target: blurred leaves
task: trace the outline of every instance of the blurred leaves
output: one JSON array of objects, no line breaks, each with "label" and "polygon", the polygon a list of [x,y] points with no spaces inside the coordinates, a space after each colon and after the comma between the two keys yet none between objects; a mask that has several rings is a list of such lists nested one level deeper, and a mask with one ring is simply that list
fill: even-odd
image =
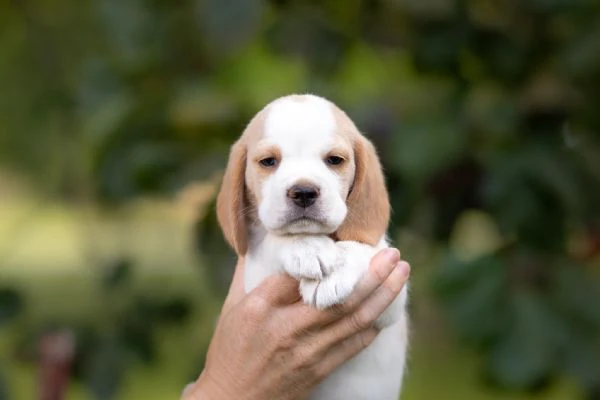
[{"label": "blurred leaves", "polygon": [[106,273],[104,274],[103,281],[105,288],[110,289],[117,288],[127,283],[131,275],[132,266],[130,261],[126,259],[119,259],[111,265],[106,265]]},{"label": "blurred leaves", "polygon": [[402,134],[396,135],[392,138],[396,151],[392,166],[401,171],[412,181],[424,181],[438,171],[460,159],[466,149],[466,137],[461,134],[456,118],[449,115],[424,115],[413,120],[405,121],[402,127]]},{"label": "blurred leaves", "polygon": [[452,318],[455,322],[460,333],[464,339],[482,346],[488,345],[503,334],[503,330],[510,316],[504,295],[507,283],[506,271],[498,260],[491,256],[485,256],[470,262],[462,262],[450,257],[445,265],[441,266],[434,282],[437,293],[446,303]]},{"label": "blurred leaves", "polygon": [[173,124],[181,129],[190,128],[203,128],[209,126],[222,124],[232,118],[237,110],[237,105],[232,97],[224,91],[202,82],[186,82],[176,92],[170,110],[170,119]]},{"label": "blurred leaves", "polygon": [[102,400],[115,398],[125,378],[126,371],[136,362],[150,363],[159,361],[157,336],[161,328],[185,323],[194,312],[189,298],[174,296],[160,296],[153,293],[141,293],[132,283],[135,278],[135,266],[125,258],[104,266],[101,282],[103,311],[91,322],[76,324],[71,327],[77,339],[77,349],[74,370],[74,378],[86,383],[95,399]]},{"label": "blurred leaves", "polygon": [[[486,381],[509,389],[540,390],[557,376],[573,376],[591,397],[600,389],[600,305],[597,266],[600,245],[600,113],[596,112],[600,99],[600,3],[592,0],[472,1],[403,0],[327,2],[274,0],[161,2],[141,0],[126,2],[64,0],[58,5],[32,0],[0,5],[0,79],[4,84],[0,104],[2,166],[20,171],[50,195],[67,197],[66,187],[79,194],[75,199],[114,206],[143,195],[170,196],[195,181],[212,179],[223,169],[230,144],[240,135],[252,115],[272,99],[285,94],[311,92],[327,96],[348,111],[357,124],[376,143],[384,164],[393,208],[393,226],[413,231],[448,252],[436,268],[433,289],[463,342],[479,350]],[[163,325],[182,322],[191,311],[185,299],[158,300],[130,291],[135,268],[128,259],[118,259],[98,274],[108,304],[102,327],[79,327],[85,376],[99,399],[114,396],[130,356],[149,362],[156,359],[154,331]],[[195,244],[214,292],[224,296],[236,260],[224,241],[214,214],[214,199],[195,226]],[[16,315],[23,303],[18,294],[7,287],[0,292],[0,325]],[[117,295],[129,295],[126,307],[119,302]]]},{"label": "blurred leaves", "polygon": [[[589,305],[599,303],[600,288],[598,279],[581,280],[585,275],[579,266],[571,264],[562,259],[540,259],[534,254],[511,245],[470,261],[459,261],[449,253],[446,263],[439,269],[434,281],[435,291],[444,304],[462,339],[483,349],[485,372],[489,382],[504,388],[526,390],[541,390],[551,383],[551,377],[562,374],[577,376],[585,387],[594,387],[597,374],[590,372],[600,366],[598,335],[599,330],[597,308]],[[582,358],[575,358],[573,352],[579,353],[583,347],[590,353]]]},{"label": "blurred leaves", "polygon": [[[269,44],[279,53],[303,60],[310,70],[316,74],[328,75],[334,72],[339,68],[353,38],[333,24],[318,8],[306,3],[298,2],[281,11],[280,17],[273,21],[266,33],[266,38]],[[338,15],[348,15],[342,9],[347,8],[339,5],[335,11],[342,11]]]},{"label": "blurred leaves", "polygon": [[0,288],[0,328],[4,325],[9,322],[16,317],[23,307],[23,301],[20,295],[16,290],[9,288]]},{"label": "blurred leaves", "polygon": [[216,57],[228,55],[240,49],[251,41],[260,29],[263,15],[265,8],[265,3],[260,0],[234,0],[224,3],[218,0],[201,0],[197,2],[198,6],[197,17],[201,23],[203,35],[203,40],[207,46]]},{"label": "blurred leaves", "polygon": [[123,379],[124,368],[125,368],[123,355],[121,354],[123,350],[120,343],[110,336],[99,340],[94,343],[94,347],[87,353],[88,358],[85,367],[85,380],[92,394],[94,399],[101,400],[113,399],[118,391],[120,385]]},{"label": "blurred leaves", "polygon": [[543,300],[534,294],[523,291],[515,294],[513,298],[510,311],[514,319],[509,324],[508,330],[492,348],[487,365],[487,371],[500,386],[514,389],[534,388],[547,379],[548,375],[552,373],[557,360],[555,343],[552,342],[552,333],[561,326],[556,326],[554,317]]},{"label": "blurred leaves", "polygon": [[10,398],[8,392],[8,386],[5,378],[4,377],[4,372],[1,367],[0,370],[0,400],[9,400]]},{"label": "blurred leaves", "polygon": [[210,287],[214,289],[216,293],[223,297],[226,295],[236,263],[236,258],[234,253],[226,242],[220,231],[216,215],[216,196],[207,207],[208,210],[204,218],[198,221],[195,225],[194,237],[196,241],[196,248],[204,260],[205,268],[208,273],[208,279],[210,279]]},{"label": "blurred leaves", "polygon": [[[293,59],[286,58],[272,52],[261,42],[255,42],[240,53],[236,59],[224,66],[223,70],[218,73],[216,77],[223,85],[229,91],[245,106],[246,111],[249,115],[251,109],[259,109],[275,98],[285,93],[291,93],[297,91],[303,91],[307,83],[307,72],[304,64]],[[231,132],[232,139],[240,135],[249,120],[244,120],[235,132]],[[257,82],[262,83],[257,86]]]}]

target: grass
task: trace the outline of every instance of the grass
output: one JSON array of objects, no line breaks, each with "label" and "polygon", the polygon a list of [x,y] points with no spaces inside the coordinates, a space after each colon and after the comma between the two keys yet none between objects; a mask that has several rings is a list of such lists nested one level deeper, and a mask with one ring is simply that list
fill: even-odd
[{"label": "grass", "polygon": [[[190,375],[194,373],[197,362],[210,336],[219,301],[213,298],[191,249],[191,213],[172,204],[157,202],[143,202],[130,205],[117,213],[103,214],[92,210],[70,209],[63,205],[36,203],[31,196],[15,196],[0,200],[0,285],[16,286],[26,294],[26,309],[16,322],[0,331],[0,362],[4,363],[13,399],[35,399],[36,376],[33,365],[16,360],[12,355],[22,327],[42,321],[58,319],[93,320],[108,312],[98,285],[99,261],[123,255],[133,258],[137,264],[135,285],[137,290],[162,296],[176,294],[189,297],[195,304],[195,317],[183,326],[164,329],[158,333],[160,344],[158,362],[152,365],[135,364],[128,371],[119,399],[175,399]],[[572,400],[577,395],[573,385],[566,380],[549,392],[534,396],[499,393],[483,387],[478,377],[478,358],[456,345],[451,333],[440,318],[440,311],[430,300],[426,292],[427,269],[420,264],[413,266],[413,301],[415,305],[412,348],[409,372],[405,382],[404,400],[430,399],[525,400]],[[74,383],[69,387],[68,400],[82,400],[91,398],[84,386]]]}]

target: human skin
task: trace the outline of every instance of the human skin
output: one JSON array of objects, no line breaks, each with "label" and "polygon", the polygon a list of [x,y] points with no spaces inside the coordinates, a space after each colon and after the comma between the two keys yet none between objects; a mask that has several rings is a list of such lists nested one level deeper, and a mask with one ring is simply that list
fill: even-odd
[{"label": "human skin", "polygon": [[208,350],[205,368],[196,382],[187,386],[181,400],[294,400],[307,398],[312,389],[339,366],[361,351],[372,342],[378,333],[373,324],[404,287],[410,272],[409,264],[400,260],[399,250],[391,248],[382,250],[374,256],[367,272],[359,282],[350,297],[342,304],[323,310],[319,310],[303,303],[298,292],[298,282],[286,275],[271,276],[248,295],[243,290],[244,260],[240,259],[214,334]]}]

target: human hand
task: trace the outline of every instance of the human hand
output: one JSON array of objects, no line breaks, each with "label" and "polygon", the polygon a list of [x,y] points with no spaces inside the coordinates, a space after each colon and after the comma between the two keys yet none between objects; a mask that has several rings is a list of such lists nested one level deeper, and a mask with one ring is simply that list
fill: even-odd
[{"label": "human hand", "polygon": [[208,351],[205,368],[197,381],[186,388],[182,398],[186,400],[261,400],[265,399],[282,400],[295,400],[307,397],[312,389],[338,367],[358,353],[372,342],[378,333],[373,324],[401,291],[408,277],[410,269],[408,263],[401,261],[399,252],[395,249],[384,249],[371,260],[369,269],[345,303],[323,310],[318,310],[301,302],[298,290],[298,281],[284,275],[270,276],[248,295],[244,291],[244,262],[240,260]]}]

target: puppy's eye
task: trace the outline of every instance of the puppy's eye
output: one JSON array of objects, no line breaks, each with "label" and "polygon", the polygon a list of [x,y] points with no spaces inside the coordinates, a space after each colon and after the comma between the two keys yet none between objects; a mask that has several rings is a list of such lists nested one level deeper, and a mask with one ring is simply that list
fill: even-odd
[{"label": "puppy's eye", "polygon": [[344,161],[345,160],[341,157],[337,156],[330,156],[326,158],[326,160],[327,164],[335,166],[335,165],[339,165],[343,163]]},{"label": "puppy's eye", "polygon": [[277,162],[276,158],[272,157],[268,157],[268,158],[261,159],[259,162],[262,166],[267,167],[274,167],[277,163]]}]

